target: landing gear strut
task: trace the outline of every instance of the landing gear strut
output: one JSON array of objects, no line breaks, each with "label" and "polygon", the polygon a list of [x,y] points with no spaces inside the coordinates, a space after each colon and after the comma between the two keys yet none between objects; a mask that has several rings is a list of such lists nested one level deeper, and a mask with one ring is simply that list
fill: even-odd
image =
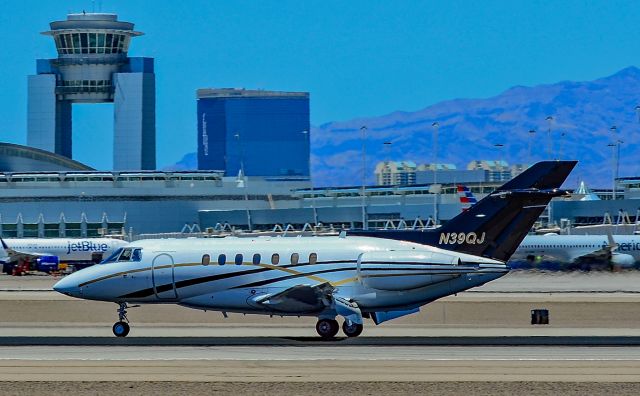
[{"label": "landing gear strut", "polygon": [[356,337],[360,335],[362,333],[363,329],[363,325],[361,324],[356,324],[356,323],[345,320],[342,326],[342,329],[345,335],[349,337]]},{"label": "landing gear strut", "polygon": [[316,330],[319,335],[324,339],[330,339],[335,337],[339,330],[339,325],[337,321],[333,319],[320,319],[316,325]]},{"label": "landing gear strut", "polygon": [[127,312],[126,310],[128,307],[126,303],[119,303],[118,313],[119,317],[119,321],[114,324],[112,330],[116,337],[126,337],[130,331],[130,327],[128,323]]}]

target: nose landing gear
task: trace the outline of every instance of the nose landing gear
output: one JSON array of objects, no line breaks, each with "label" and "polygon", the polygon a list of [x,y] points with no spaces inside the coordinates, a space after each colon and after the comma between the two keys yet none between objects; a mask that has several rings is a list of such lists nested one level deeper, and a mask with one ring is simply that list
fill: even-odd
[{"label": "nose landing gear", "polygon": [[112,330],[116,337],[125,337],[129,334],[130,328],[128,323],[127,312],[126,310],[128,307],[126,303],[119,303],[118,313],[119,317],[119,321],[114,324]]}]

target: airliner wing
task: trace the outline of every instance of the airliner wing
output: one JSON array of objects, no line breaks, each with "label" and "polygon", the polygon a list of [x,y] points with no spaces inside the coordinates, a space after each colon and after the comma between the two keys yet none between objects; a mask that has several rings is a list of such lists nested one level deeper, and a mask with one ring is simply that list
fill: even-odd
[{"label": "airliner wing", "polygon": [[585,260],[590,261],[606,261],[611,260],[612,253],[612,249],[608,247],[602,248],[587,254],[586,254],[573,258],[573,262]]},{"label": "airliner wing", "polygon": [[17,262],[21,260],[25,260],[30,261],[37,258],[43,255],[36,253],[29,253],[17,251],[11,248],[6,244],[2,238],[0,238],[0,262],[5,263],[12,263]]},{"label": "airliner wing", "polygon": [[334,288],[328,283],[323,283],[314,286],[308,285],[297,285],[275,294],[261,295],[254,299],[254,302],[277,311],[294,313],[313,312],[319,311],[331,304],[331,294]]}]

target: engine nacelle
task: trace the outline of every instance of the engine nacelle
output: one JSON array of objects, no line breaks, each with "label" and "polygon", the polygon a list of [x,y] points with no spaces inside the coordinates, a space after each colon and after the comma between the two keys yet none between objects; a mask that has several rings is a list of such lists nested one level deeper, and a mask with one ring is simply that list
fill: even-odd
[{"label": "engine nacelle", "polygon": [[59,267],[59,256],[41,256],[36,259],[36,269],[39,271],[49,273],[53,271],[57,271]]},{"label": "engine nacelle", "polygon": [[629,268],[634,266],[635,264],[635,260],[633,256],[628,254],[618,253],[613,253],[611,259],[611,263],[616,266],[618,266],[624,268]]},{"label": "engine nacelle", "polygon": [[460,263],[457,257],[440,253],[430,252],[400,251],[382,251],[362,254],[358,262],[358,278],[364,286],[380,290],[397,291],[415,289],[451,279],[459,275],[455,271]]}]

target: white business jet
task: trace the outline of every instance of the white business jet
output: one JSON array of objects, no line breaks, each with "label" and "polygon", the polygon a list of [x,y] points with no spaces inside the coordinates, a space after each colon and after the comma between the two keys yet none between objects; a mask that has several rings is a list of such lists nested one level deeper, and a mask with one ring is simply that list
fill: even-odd
[{"label": "white business jet", "polygon": [[[130,332],[127,316],[128,303],[143,304],[149,303],[176,304],[194,309],[266,315],[313,316],[319,318],[315,329],[322,338],[333,338],[339,331],[338,317],[344,318],[342,329],[346,336],[355,337],[362,333],[364,318],[370,318],[376,324],[419,311],[420,307],[439,298],[463,291],[501,277],[509,271],[506,262],[552,197],[565,194],[559,188],[575,165],[575,161],[546,161],[535,165],[438,229],[411,232],[412,241],[397,236],[341,234],[337,236],[295,237],[232,237],[212,239],[183,239],[138,241],[117,251],[101,264],[79,271],[60,280],[54,287],[56,291],[78,298],[119,303],[119,321],[114,324],[113,333],[122,338]],[[450,250],[431,246],[444,243]]]}]

